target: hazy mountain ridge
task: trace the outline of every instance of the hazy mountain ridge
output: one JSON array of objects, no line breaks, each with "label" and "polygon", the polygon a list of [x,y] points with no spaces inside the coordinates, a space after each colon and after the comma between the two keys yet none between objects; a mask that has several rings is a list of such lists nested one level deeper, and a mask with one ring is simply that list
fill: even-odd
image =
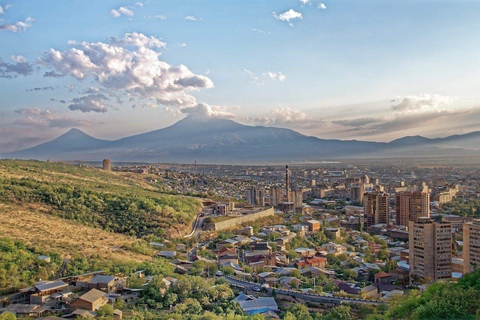
[{"label": "hazy mountain ridge", "polygon": [[77,129],[73,129],[53,140],[34,147],[4,155],[9,158],[67,160],[97,160],[109,157],[113,161],[170,162],[191,162],[195,160],[212,163],[255,163],[267,161],[273,162],[310,161],[326,159],[351,158],[433,155],[439,156],[463,153],[477,153],[480,148],[480,131],[466,134],[432,139],[419,136],[409,136],[394,140],[388,143],[351,140],[323,139],[304,135],[293,130],[281,128],[243,125],[231,120],[214,118],[198,119],[187,117],[169,127],[111,141],[94,138]]}]

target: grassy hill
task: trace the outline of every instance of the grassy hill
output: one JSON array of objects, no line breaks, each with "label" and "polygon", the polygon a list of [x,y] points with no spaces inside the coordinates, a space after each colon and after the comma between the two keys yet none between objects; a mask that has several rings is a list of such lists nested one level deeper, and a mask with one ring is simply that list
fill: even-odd
[{"label": "grassy hill", "polygon": [[0,203],[26,208],[33,207],[41,207],[43,212],[48,214],[66,219],[78,221],[85,225],[100,228],[118,233],[140,236],[152,234],[158,236],[175,236],[185,233],[189,230],[196,213],[201,205],[198,199],[181,196],[162,194],[156,186],[148,182],[145,176],[136,174],[108,172],[94,168],[84,167],[65,164],[34,161],[2,160],[0,164]]},{"label": "grassy hill", "polygon": [[[180,196],[162,194],[154,184],[148,182],[148,177],[136,174],[108,172],[93,168],[47,162],[0,160],[0,295],[5,294],[30,285],[38,280],[58,277],[61,270],[66,275],[78,274],[98,270],[104,270],[112,274],[127,274],[145,266],[155,253],[140,236],[172,237],[190,232],[191,223],[201,205],[198,199]],[[48,255],[52,261],[47,263],[39,259],[39,255]]]},{"label": "grassy hill", "polygon": [[[150,248],[145,241],[129,236],[106,231],[101,229],[86,226],[78,222],[55,217],[43,212],[45,208],[31,205],[28,209],[23,206],[0,204],[0,295],[12,292],[28,286],[41,279],[45,280],[59,276],[61,270],[66,275],[78,274],[98,270],[104,270],[110,273],[116,273],[127,274],[137,269],[141,263],[151,260],[154,250]],[[39,260],[39,255],[48,255],[51,259],[50,264]],[[64,270],[62,266],[64,261],[68,261]]]}]

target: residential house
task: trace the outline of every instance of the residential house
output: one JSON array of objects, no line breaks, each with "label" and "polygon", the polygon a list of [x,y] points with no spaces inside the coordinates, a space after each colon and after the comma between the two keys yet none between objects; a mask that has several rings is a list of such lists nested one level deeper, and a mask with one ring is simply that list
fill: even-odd
[{"label": "residential house", "polygon": [[258,275],[259,283],[263,284],[267,284],[271,286],[273,286],[276,282],[277,284],[277,279],[274,272],[264,272],[259,274]]},{"label": "residential house", "polygon": [[66,291],[68,288],[68,284],[60,280],[55,281],[41,281],[36,283],[33,288],[34,293],[30,295],[30,304],[37,304],[42,305],[46,303],[51,300],[51,295],[54,294]]},{"label": "residential house", "polygon": [[91,311],[95,311],[99,309],[103,305],[107,304],[108,300],[105,292],[96,289],[92,289],[81,296],[76,300],[70,304],[70,309],[74,310],[81,309]]},{"label": "residential house", "polygon": [[341,232],[340,228],[339,228],[327,227],[329,228],[325,228],[325,234],[331,239],[341,239]]},{"label": "residential house", "polygon": [[322,257],[317,257],[313,258],[309,258],[302,260],[300,260],[296,262],[296,266],[298,269],[302,269],[310,267],[323,268],[326,266],[327,259],[326,259]]},{"label": "residential house", "polygon": [[97,289],[103,291],[107,293],[113,293],[120,289],[121,289],[126,286],[126,281],[124,278],[114,277],[116,276],[99,275],[95,275],[92,279],[88,284],[88,288],[91,289]]},{"label": "residential house", "polygon": [[308,227],[308,231],[311,232],[318,232],[320,230],[321,226],[321,222],[317,220],[308,220],[307,223]]},{"label": "residential house", "polygon": [[234,299],[234,302],[238,303],[244,313],[248,315],[272,311],[274,312],[279,311],[276,301],[273,297],[260,297],[258,298],[251,295],[246,295],[242,292]]},{"label": "residential house", "polygon": [[285,287],[287,289],[296,288],[301,284],[301,280],[295,277],[285,276],[280,278],[279,277],[278,282],[279,286]]},{"label": "residential house", "polygon": [[272,249],[268,242],[255,242],[251,247],[251,252],[257,254],[261,254],[266,255],[271,253],[272,251]]},{"label": "residential house", "polygon": [[376,273],[374,276],[374,283],[377,284],[382,284],[389,285],[391,284],[393,280],[393,276],[391,274],[381,271],[383,272]]}]

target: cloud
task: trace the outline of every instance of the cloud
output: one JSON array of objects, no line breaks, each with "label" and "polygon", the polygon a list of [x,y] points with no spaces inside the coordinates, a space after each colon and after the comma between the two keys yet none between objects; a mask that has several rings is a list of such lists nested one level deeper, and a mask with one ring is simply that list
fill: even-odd
[{"label": "cloud", "polygon": [[265,72],[260,75],[257,75],[253,72],[245,68],[243,73],[249,77],[250,78],[252,83],[257,85],[258,86],[264,85],[265,84],[264,80],[269,79],[269,80],[278,81],[282,82],[282,81],[286,80],[286,76],[280,72],[276,73],[271,71]]},{"label": "cloud", "polygon": [[[187,114],[192,117],[200,119],[215,118],[234,118],[235,116],[234,114],[228,111],[230,108],[221,106],[209,105],[205,103],[199,103],[192,107],[186,107],[180,109],[180,113]],[[167,113],[168,112],[173,110],[166,109]]]},{"label": "cloud", "polygon": [[64,100],[60,100],[53,98],[51,98],[50,101],[58,102],[64,104],[67,102]]},{"label": "cloud", "polygon": [[90,126],[94,124],[93,121],[75,118],[71,118],[48,110],[43,110],[39,108],[33,107],[35,108],[23,108],[15,110],[15,113],[22,116],[21,118],[17,119],[13,122],[14,125],[31,127],[40,128],[65,128],[69,127]]},{"label": "cloud", "polygon": [[2,6],[0,4],[0,15],[5,14],[5,12]]},{"label": "cloud", "polygon": [[0,78],[15,78],[19,76],[25,76],[29,75],[33,73],[33,66],[29,63],[27,61],[23,56],[17,55],[19,56],[11,56],[11,59],[16,63],[11,63],[5,62],[0,58]]},{"label": "cloud", "polygon": [[69,105],[68,108],[73,111],[80,111],[85,113],[89,112],[104,113],[108,111],[109,105],[105,105],[103,101],[109,100],[105,95],[101,94],[92,94],[89,95],[72,99],[72,104]]},{"label": "cloud", "polygon": [[318,9],[326,10],[327,8],[325,4],[323,3],[319,3],[318,5]]},{"label": "cloud", "polygon": [[381,119],[373,118],[358,118],[356,119],[347,119],[332,121],[333,123],[338,124],[343,126],[354,127],[363,127],[370,124],[374,123],[378,123]]},{"label": "cloud", "polygon": [[397,97],[390,102],[398,102],[390,107],[393,112],[393,116],[387,116],[375,118],[365,118],[349,119],[333,121],[332,123],[350,128],[346,131],[354,131],[365,136],[369,136],[387,134],[404,131],[415,128],[423,127],[427,127],[434,124],[444,118],[455,117],[470,112],[469,110],[452,109],[447,107],[458,101],[458,98],[432,94],[425,94],[416,96]]},{"label": "cloud", "polygon": [[186,15],[185,20],[194,21],[200,21],[204,19],[202,18],[197,18],[193,16],[187,16]]},{"label": "cloud", "polygon": [[112,9],[110,12],[110,13],[113,17],[118,18],[122,16],[132,17],[134,16],[134,12],[132,9],[125,7],[121,7],[117,9]]},{"label": "cloud", "polygon": [[154,109],[159,107],[159,105],[153,102],[149,101],[148,102],[139,104],[136,104],[132,105],[132,108],[145,108]]},{"label": "cloud", "polygon": [[32,26],[32,24],[36,21],[32,18],[30,17],[26,17],[25,21],[19,21],[12,24],[6,24],[0,25],[0,30],[4,30],[9,31],[16,33],[19,33],[25,31]]},{"label": "cloud", "polygon": [[300,2],[304,5],[311,4],[311,0],[300,0]]},{"label": "cloud", "polygon": [[101,90],[100,88],[96,87],[89,87],[82,92],[84,94],[95,94],[100,92]]},{"label": "cloud", "polygon": [[435,111],[440,111],[445,110],[440,107],[450,105],[459,100],[457,97],[452,97],[437,95],[424,94],[419,96],[408,96],[401,98],[397,98],[391,101],[395,102],[400,101],[397,104],[392,106],[392,110],[399,112],[406,113],[419,113]]},{"label": "cloud", "polygon": [[266,74],[268,77],[274,81],[284,81],[286,78],[286,76],[280,72],[278,74],[270,71],[269,70]]},{"label": "cloud", "polygon": [[278,13],[274,12],[271,14],[278,20],[288,22],[290,26],[293,26],[293,23],[289,22],[296,19],[303,19],[302,13],[294,11],[295,10],[291,9],[281,14],[276,14]]},{"label": "cloud", "polygon": [[52,86],[49,86],[45,87],[37,87],[30,89],[26,89],[27,92],[31,92],[35,91],[35,92],[47,90],[52,90],[56,89]]},{"label": "cloud", "polygon": [[264,33],[271,34],[271,31],[265,31],[261,29],[253,28],[252,27],[251,31],[259,33]]},{"label": "cloud", "polygon": [[283,107],[272,110],[269,115],[255,118],[250,118],[249,120],[255,123],[265,125],[282,125],[288,126],[294,128],[312,128],[322,123],[322,121],[313,119],[300,110],[292,109],[288,107],[284,108]]},{"label": "cloud", "polygon": [[213,87],[213,83],[208,77],[194,74],[185,65],[173,66],[159,59],[161,54],[157,49],[165,47],[165,43],[158,38],[150,37],[137,33],[127,34],[122,39],[110,38],[109,43],[69,42],[74,47],[65,51],[59,51],[52,48],[38,60],[41,65],[48,67],[51,71],[44,74],[48,77],[52,75],[65,77],[70,76],[78,80],[84,80],[90,77],[99,86],[110,91],[122,93],[140,99],[155,99],[157,103],[169,106],[192,106],[196,104],[196,98],[192,96],[190,92]]},{"label": "cloud", "polygon": [[[138,48],[146,47],[147,48],[166,48],[166,43],[159,39],[153,36],[149,37],[140,33],[135,32],[131,33],[126,33],[123,38],[120,39],[112,37],[108,39],[113,46],[125,47],[132,46]],[[70,43],[74,45],[79,43],[73,42]]]},{"label": "cloud", "polygon": [[167,18],[167,16],[165,15],[152,15],[154,16],[148,15],[149,16],[144,15],[144,19],[155,19],[166,20]]}]

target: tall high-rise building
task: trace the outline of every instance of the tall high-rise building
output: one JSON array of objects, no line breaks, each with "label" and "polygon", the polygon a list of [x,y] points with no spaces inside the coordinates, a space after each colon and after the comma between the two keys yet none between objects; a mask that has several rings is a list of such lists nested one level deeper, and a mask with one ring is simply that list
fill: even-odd
[{"label": "tall high-rise building", "polygon": [[290,189],[289,172],[290,174],[288,165],[287,164],[285,173],[286,175],[286,202],[290,202],[291,201],[290,194]]},{"label": "tall high-rise building", "polygon": [[401,192],[396,195],[396,221],[397,225],[408,226],[409,221],[416,222],[418,218],[423,217],[430,217],[430,198],[428,192],[417,191],[415,192]]},{"label": "tall high-rise building", "polygon": [[276,187],[272,187],[269,191],[269,196],[270,206],[274,206],[277,207],[283,200],[283,189]]},{"label": "tall high-rise building", "polygon": [[389,195],[384,192],[373,191],[365,193],[363,198],[364,212],[364,223],[365,227],[377,224],[389,224]]},{"label": "tall high-rise building", "polygon": [[256,195],[256,205],[261,206],[265,206],[265,190],[263,189],[258,189]]},{"label": "tall high-rise building", "polygon": [[246,200],[249,205],[252,205],[265,206],[265,191],[262,189],[251,187],[252,188],[246,190]]},{"label": "tall high-rise building", "polygon": [[301,189],[291,190],[291,199],[295,208],[297,208],[302,207],[303,199],[303,193]]},{"label": "tall high-rise building", "polygon": [[471,272],[480,267],[480,219],[474,219],[473,222],[463,224],[463,256],[464,264],[463,273],[465,274]]},{"label": "tall high-rise building", "polygon": [[110,161],[109,159],[104,159],[102,164],[103,166],[103,170],[111,171],[109,170],[111,170],[111,166]]},{"label": "tall high-rise building", "polygon": [[363,203],[363,199],[365,191],[363,183],[356,183],[351,185],[351,199],[354,203],[355,202]]},{"label": "tall high-rise building", "polygon": [[410,274],[414,275],[427,282],[436,281],[440,279],[449,279],[452,275],[452,242],[451,223],[447,222],[435,222],[429,218],[425,217],[420,217],[417,222],[409,221],[409,256]]}]

